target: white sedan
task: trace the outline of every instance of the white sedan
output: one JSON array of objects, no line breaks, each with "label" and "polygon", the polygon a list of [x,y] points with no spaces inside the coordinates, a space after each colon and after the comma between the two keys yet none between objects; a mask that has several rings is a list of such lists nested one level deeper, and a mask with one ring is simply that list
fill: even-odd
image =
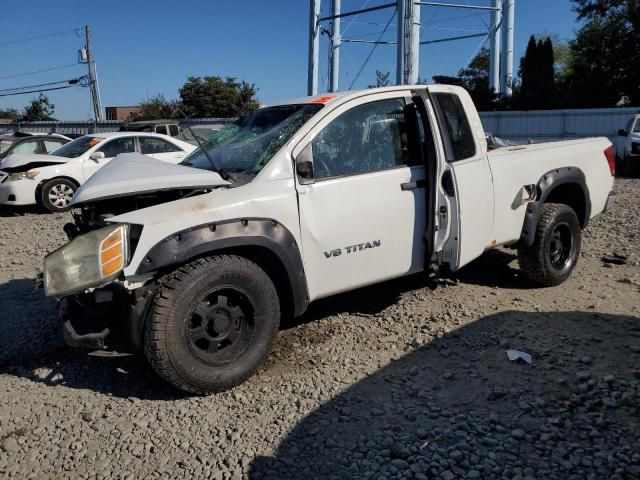
[{"label": "white sedan", "polygon": [[164,161],[177,164],[196,148],[194,145],[160,134],[136,132],[113,132],[86,135],[64,145],[49,155],[11,155],[0,162],[0,205],[18,206],[39,204],[51,212],[67,210],[70,202],[76,190],[99,169],[119,154],[137,152]]}]

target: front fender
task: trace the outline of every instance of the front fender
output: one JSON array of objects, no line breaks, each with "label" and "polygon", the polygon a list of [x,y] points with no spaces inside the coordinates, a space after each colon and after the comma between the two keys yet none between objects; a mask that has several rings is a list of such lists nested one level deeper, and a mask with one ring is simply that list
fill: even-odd
[{"label": "front fender", "polygon": [[177,232],[159,242],[151,248],[136,270],[136,275],[158,271],[186,263],[192,259],[226,249],[242,247],[257,247],[266,248],[277,257],[286,271],[292,294],[295,314],[299,315],[305,311],[309,301],[308,291],[302,259],[298,245],[294,237],[288,229],[275,220],[262,218],[242,218],[200,225]]}]

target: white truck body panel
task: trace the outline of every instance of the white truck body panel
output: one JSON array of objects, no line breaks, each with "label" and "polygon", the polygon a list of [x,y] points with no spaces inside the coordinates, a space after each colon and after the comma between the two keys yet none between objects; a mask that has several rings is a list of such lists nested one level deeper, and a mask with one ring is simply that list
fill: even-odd
[{"label": "white truck body panel", "polygon": [[[423,270],[424,262],[425,197],[422,190],[402,191],[400,185],[406,182],[425,180],[425,167],[415,167],[402,167],[356,175],[323,179],[309,185],[302,185],[296,181],[299,200],[300,228],[309,295],[312,300]],[[336,118],[353,108],[373,101],[411,97],[411,90],[363,95],[336,106],[309,130],[293,149],[294,157]],[[379,249],[374,256],[361,253],[371,249]]]},{"label": "white truck body panel", "polygon": [[218,189],[208,193],[138,210],[111,218],[111,221],[144,225],[141,237],[133,257],[124,272],[125,276],[134,275],[139,265],[143,262],[148,251],[162,240],[180,231],[193,227],[238,218],[274,218],[274,212],[278,212],[277,221],[290,231],[298,243],[300,243],[298,211],[296,194],[293,178],[261,182],[254,182],[232,189]]},{"label": "white truck body panel", "polygon": [[495,205],[495,222],[490,237],[490,243],[486,246],[509,244],[519,240],[527,204],[522,202],[522,186],[536,184],[542,175],[557,168],[566,167],[580,168],[585,175],[592,205],[591,210],[591,218],[603,211],[614,181],[607,164],[603,159],[603,152],[611,143],[605,138],[592,138],[594,139],[573,140],[504,148],[489,152],[489,163],[494,179]]}]

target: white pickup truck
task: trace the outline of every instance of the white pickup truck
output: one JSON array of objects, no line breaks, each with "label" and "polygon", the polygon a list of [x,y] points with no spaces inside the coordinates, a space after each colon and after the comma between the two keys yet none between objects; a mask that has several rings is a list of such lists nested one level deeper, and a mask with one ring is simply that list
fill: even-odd
[{"label": "white pickup truck", "polygon": [[233,387],[253,374],[269,354],[282,316],[300,316],[312,301],[382,281],[417,273],[455,271],[495,246],[517,247],[522,268],[531,280],[543,286],[558,285],[569,277],[579,258],[582,228],[610,205],[616,155],[608,139],[599,138],[487,150],[486,139],[477,112],[466,90],[439,85],[394,87],[303,98],[260,109],[212,137],[177,166],[134,154],[120,155],[80,187],[71,204],[76,222],[64,226],[71,242],[44,258],[44,283],[47,295],[61,297],[60,314],[68,344],[89,348],[143,351],[157,374],[184,391],[201,394]]}]

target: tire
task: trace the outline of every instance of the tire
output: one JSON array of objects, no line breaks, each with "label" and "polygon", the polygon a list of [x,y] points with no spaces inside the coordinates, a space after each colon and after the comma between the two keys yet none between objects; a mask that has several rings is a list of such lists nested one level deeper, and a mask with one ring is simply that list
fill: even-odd
[{"label": "tire", "polygon": [[54,179],[47,181],[42,187],[40,191],[40,202],[44,208],[51,212],[63,212],[69,210],[69,204],[78,187],[73,181],[63,178],[54,178]]},{"label": "tire", "polygon": [[577,263],[581,248],[581,228],[576,212],[567,205],[548,203],[542,207],[536,229],[534,243],[529,247],[521,247],[518,251],[519,265],[529,279],[542,286],[557,286],[569,278]]},{"label": "tire", "polygon": [[223,391],[238,385],[254,374],[268,357],[279,328],[280,306],[276,288],[267,273],[254,263],[243,257],[232,255],[219,255],[196,260],[179,268],[164,278],[154,300],[150,315],[145,324],[144,341],[145,356],[156,373],[163,379],[179,389],[192,394],[205,394]]}]

